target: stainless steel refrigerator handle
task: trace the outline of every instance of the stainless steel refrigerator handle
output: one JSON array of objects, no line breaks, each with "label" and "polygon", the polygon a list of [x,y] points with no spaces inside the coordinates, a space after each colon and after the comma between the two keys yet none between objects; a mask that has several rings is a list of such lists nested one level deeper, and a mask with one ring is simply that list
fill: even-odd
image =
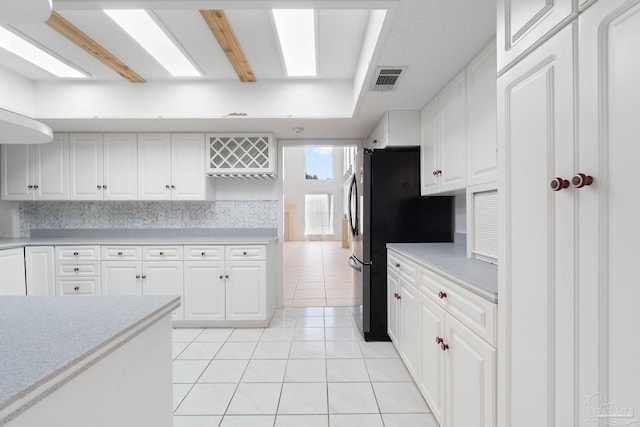
[{"label": "stainless steel refrigerator handle", "polygon": [[350,259],[353,258],[359,265],[363,265],[370,266],[374,263],[371,262],[368,262],[368,263],[361,260],[356,256],[353,253],[350,258]]},{"label": "stainless steel refrigerator handle", "polygon": [[[356,174],[354,173],[352,177],[348,198],[348,211],[349,223],[351,230],[352,234],[354,237],[359,235],[359,231],[358,227],[359,221],[359,216],[357,202],[358,204],[357,183]],[[352,204],[355,199],[355,217],[353,216],[352,211]]]},{"label": "stainless steel refrigerator handle", "polygon": [[349,266],[355,270],[362,272],[362,267],[360,263],[358,263],[357,258],[353,255],[351,255],[348,261]]}]

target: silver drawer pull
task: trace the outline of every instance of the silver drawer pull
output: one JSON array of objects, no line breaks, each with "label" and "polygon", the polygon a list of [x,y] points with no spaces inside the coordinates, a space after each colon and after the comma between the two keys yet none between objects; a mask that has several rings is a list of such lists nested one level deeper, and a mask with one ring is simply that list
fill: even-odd
[{"label": "silver drawer pull", "polygon": [[73,252],[74,257],[75,256],[78,256],[80,254],[77,252]]},{"label": "silver drawer pull", "polygon": [[202,251],[201,256],[205,256],[206,254],[207,253],[203,252]]},{"label": "silver drawer pull", "polygon": [[78,272],[80,269],[77,267],[76,266],[73,270],[74,272]]},{"label": "silver drawer pull", "polygon": [[75,286],[74,289],[74,291],[79,291],[80,287],[79,289],[79,286]]},{"label": "silver drawer pull", "polygon": [[117,252],[118,257],[119,256],[122,256],[123,254],[123,252]]}]

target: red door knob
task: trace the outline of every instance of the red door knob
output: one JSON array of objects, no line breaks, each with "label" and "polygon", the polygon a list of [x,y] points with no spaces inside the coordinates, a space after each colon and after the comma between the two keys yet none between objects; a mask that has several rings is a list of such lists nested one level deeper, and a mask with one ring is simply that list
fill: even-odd
[{"label": "red door knob", "polygon": [[436,344],[440,344],[444,342],[443,338],[439,337],[437,337],[435,338]]},{"label": "red door knob", "polygon": [[440,345],[442,350],[444,351],[448,349],[449,348],[448,344],[447,344],[443,342]]},{"label": "red door knob", "polygon": [[438,295],[440,299],[443,299],[447,297],[447,296],[446,292],[444,292],[440,291]]},{"label": "red door knob", "polygon": [[592,184],[593,182],[593,177],[591,176],[586,175],[582,173],[577,173],[572,179],[572,184],[577,188],[583,188],[584,186],[588,186]]},{"label": "red door knob", "polygon": [[553,191],[560,191],[560,190],[568,188],[570,184],[569,181],[559,177],[556,177],[551,181],[550,186]]}]

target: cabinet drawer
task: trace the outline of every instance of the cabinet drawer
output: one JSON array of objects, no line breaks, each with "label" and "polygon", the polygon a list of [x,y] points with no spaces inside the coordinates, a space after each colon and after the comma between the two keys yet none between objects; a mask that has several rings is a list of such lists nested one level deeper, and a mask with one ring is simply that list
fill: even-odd
[{"label": "cabinet drawer", "polygon": [[101,260],[119,260],[136,261],[142,259],[142,246],[101,246]]},{"label": "cabinet drawer", "polygon": [[81,277],[100,276],[101,272],[101,265],[100,261],[96,261],[92,262],[60,262],[56,263],[56,276],[61,277]]},{"label": "cabinet drawer", "polygon": [[388,253],[388,268],[397,273],[409,283],[413,285],[416,285],[417,268],[416,264],[404,257],[400,255],[393,251],[389,250]]},{"label": "cabinet drawer", "polygon": [[58,295],[99,295],[101,292],[101,280],[98,276],[93,278],[83,278],[79,279],[65,278],[56,278],[56,287]]},{"label": "cabinet drawer", "polygon": [[143,260],[147,261],[150,260],[158,261],[163,260],[183,260],[183,246],[143,246],[142,249],[143,256]]},{"label": "cabinet drawer", "polygon": [[226,246],[226,260],[262,260],[266,259],[266,247],[263,245],[250,245],[246,246]]},{"label": "cabinet drawer", "polygon": [[61,261],[81,260],[82,261],[96,261],[100,260],[100,246],[55,246],[55,254],[56,260]]},{"label": "cabinet drawer", "polygon": [[455,284],[425,268],[420,267],[418,271],[418,283],[420,291],[435,302],[494,347],[497,345],[496,338],[497,305]]},{"label": "cabinet drawer", "polygon": [[184,246],[184,260],[224,260],[225,253],[224,246]]}]

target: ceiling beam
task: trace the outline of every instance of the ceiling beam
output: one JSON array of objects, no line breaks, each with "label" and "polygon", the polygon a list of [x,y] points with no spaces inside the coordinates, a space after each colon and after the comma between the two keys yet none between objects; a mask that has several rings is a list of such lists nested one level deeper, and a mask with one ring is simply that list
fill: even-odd
[{"label": "ceiling beam", "polygon": [[255,82],[256,79],[230,24],[225,15],[223,10],[199,10],[202,16],[224,52],[239,78],[243,82]]},{"label": "ceiling beam", "polygon": [[117,58],[81,31],[60,15],[54,11],[46,22],[49,26],[100,61],[121,76],[130,82],[135,83],[144,83],[145,80]]}]

